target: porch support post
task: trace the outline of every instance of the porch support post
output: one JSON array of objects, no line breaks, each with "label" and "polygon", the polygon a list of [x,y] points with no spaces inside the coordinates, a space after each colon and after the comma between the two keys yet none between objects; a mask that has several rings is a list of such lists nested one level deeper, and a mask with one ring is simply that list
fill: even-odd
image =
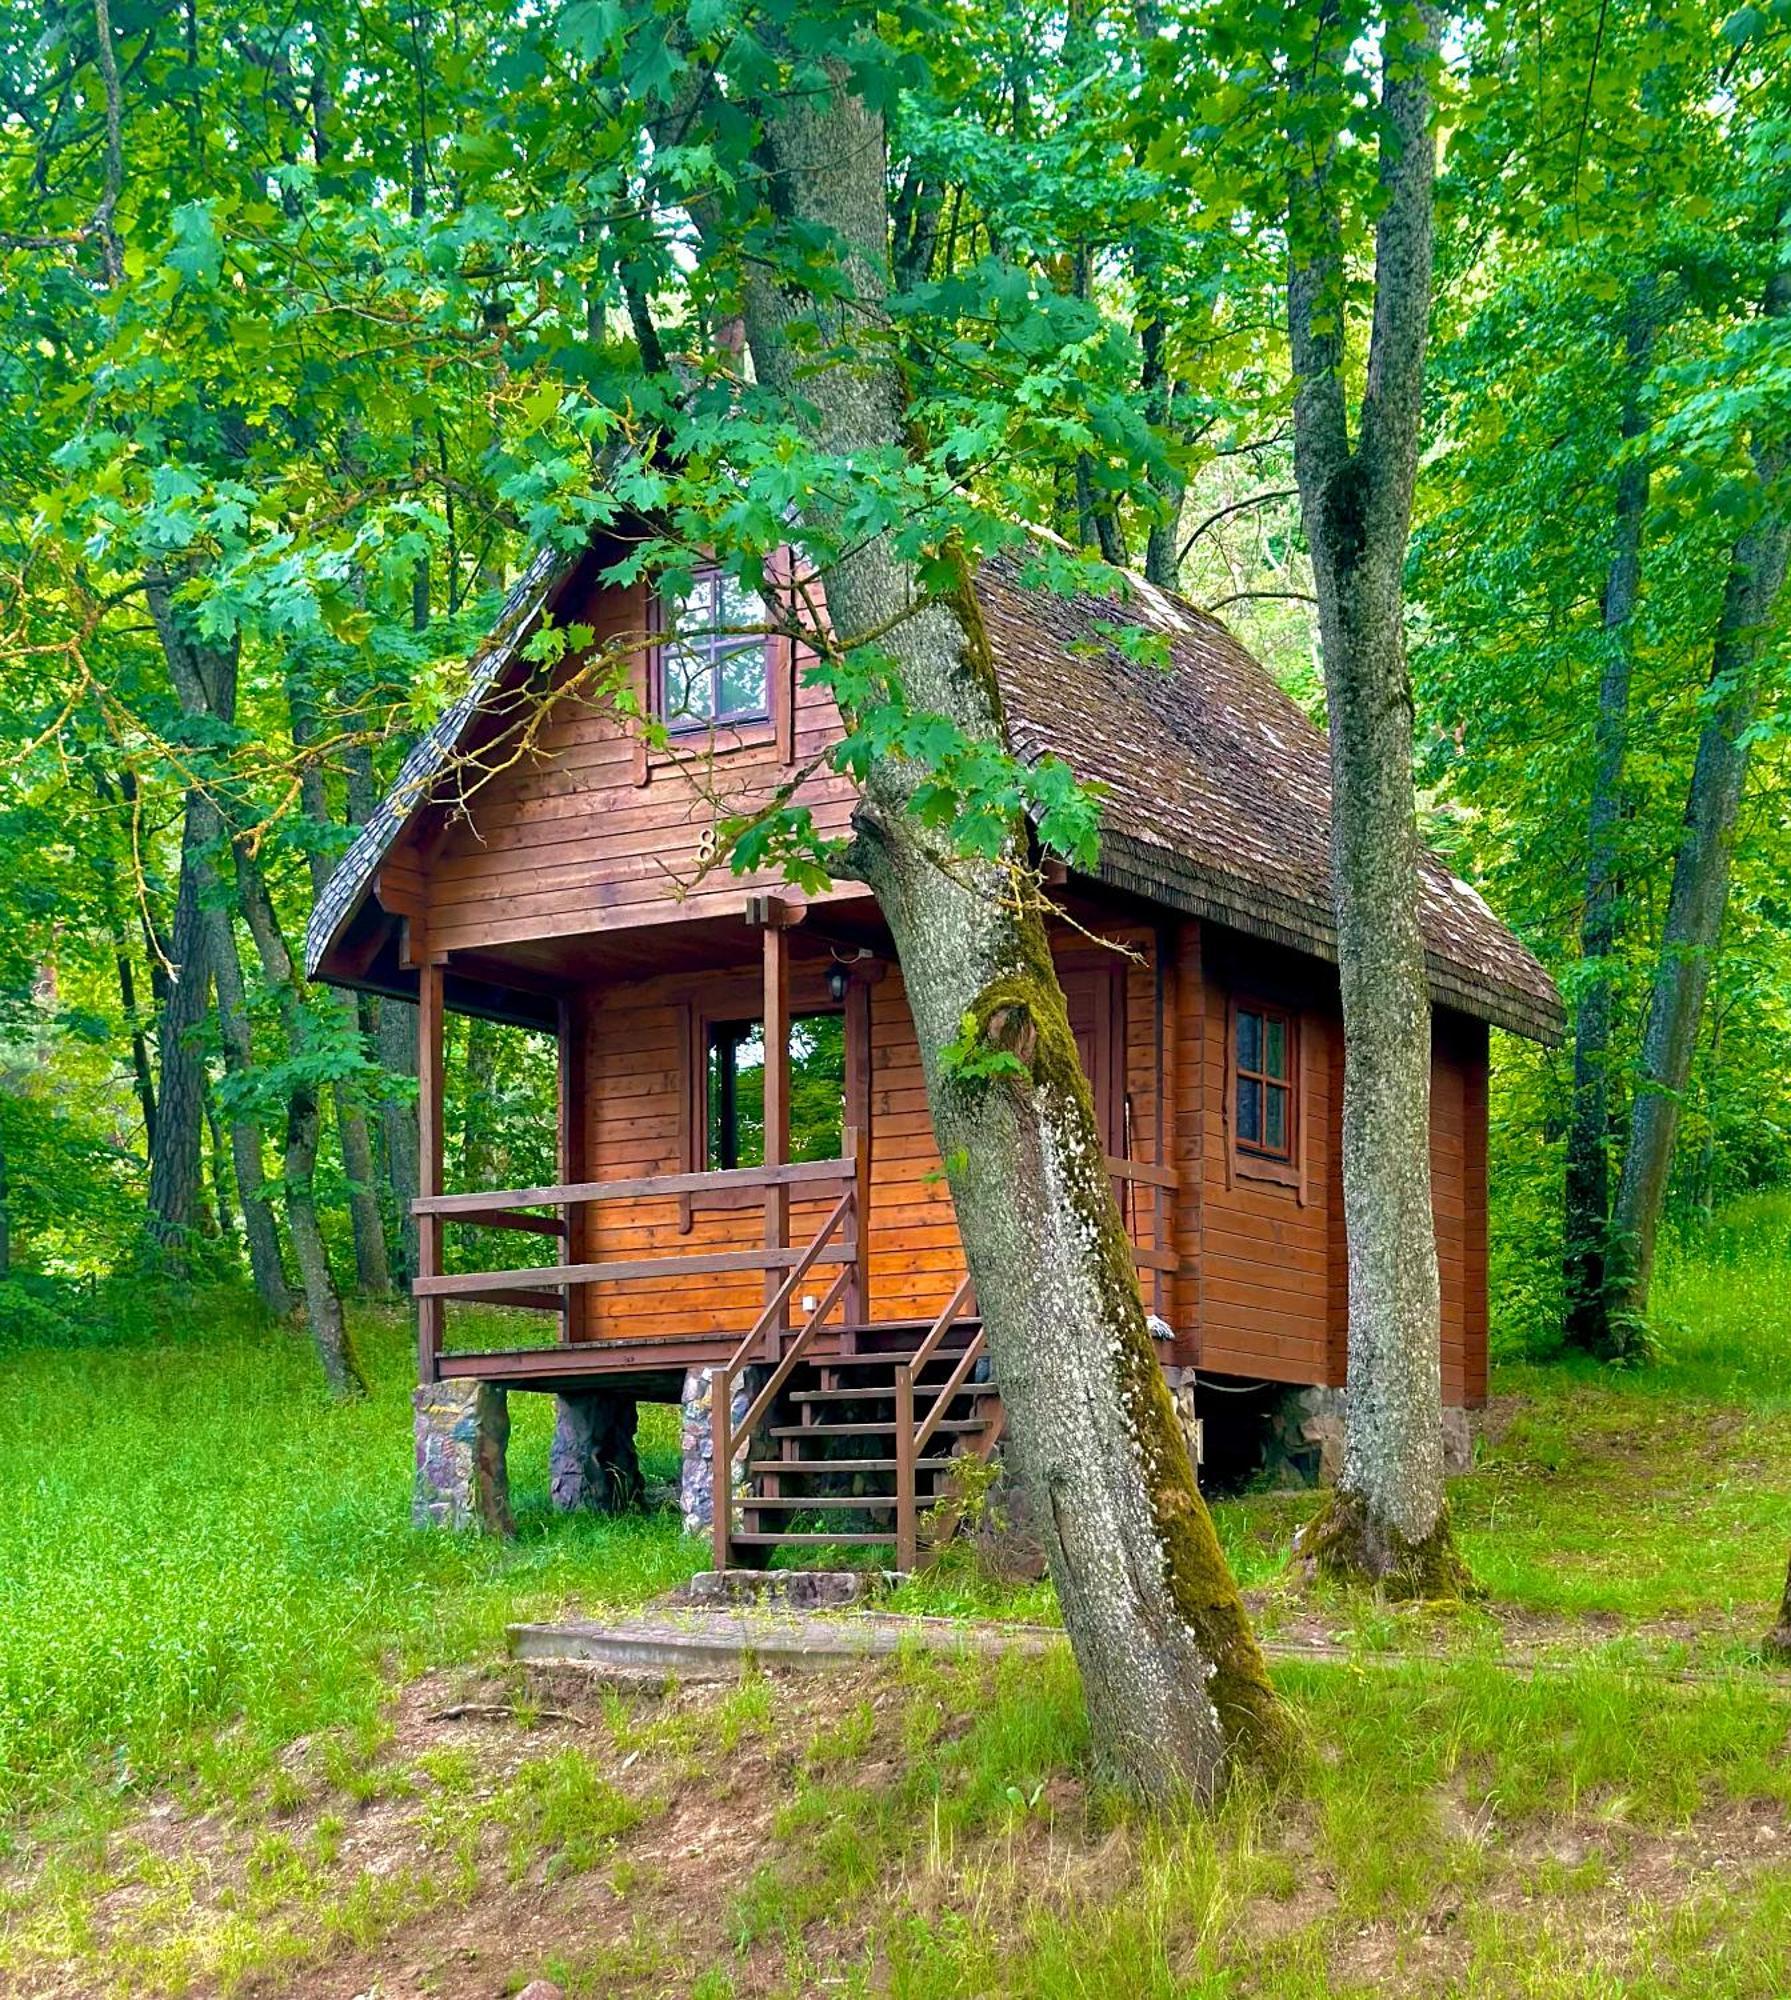
[{"label": "porch support post", "polygon": [[[437,1197],[442,1191],[443,1141],[443,968],[440,961],[424,953],[418,961],[418,1193],[421,1198]],[[427,1386],[439,1381],[445,1307],[441,1298],[424,1296],[418,1298],[418,1383]],[[417,1216],[417,1279],[432,1278],[441,1274],[441,1219],[432,1213]]]},{"label": "porch support post", "polygon": [[[855,972],[846,990],[844,1029],[846,1070],[845,1079],[845,1116],[855,1184],[854,1230],[856,1247],[850,1284],[844,1298],[845,1320],[852,1329],[870,1322],[869,1253],[871,1178],[872,1057],[871,1046],[871,996],[869,983]],[[856,1347],[856,1335],[847,1333],[846,1352]]]},{"label": "porch support post", "polygon": [[[763,928],[764,1162],[769,1167],[788,1163],[790,1124],[789,1089],[790,977],[786,907],[776,898],[765,898],[766,912]],[[766,1248],[780,1250],[789,1248],[789,1191],[785,1184],[766,1187],[764,1214]],[[775,1360],[782,1350],[779,1338],[788,1325],[787,1311],[781,1311],[767,1329],[767,1355]],[[785,1273],[778,1267],[767,1267],[764,1276],[765,1297],[769,1302],[783,1285]]]},{"label": "porch support post", "polygon": [[[564,994],[558,1004],[558,1172],[561,1185],[587,1182],[588,1100],[587,1076],[589,1012],[582,989]],[[592,1338],[589,1287],[570,1283],[564,1287],[560,1338],[569,1345]],[[589,1204],[569,1203],[561,1209],[565,1230],[563,1256],[567,1264],[592,1262]]]}]

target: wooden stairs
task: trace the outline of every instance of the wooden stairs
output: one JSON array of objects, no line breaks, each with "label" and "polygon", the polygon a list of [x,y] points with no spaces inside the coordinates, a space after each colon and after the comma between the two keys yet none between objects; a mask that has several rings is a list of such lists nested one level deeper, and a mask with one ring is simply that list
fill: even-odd
[{"label": "wooden stairs", "polygon": [[[986,1460],[1001,1438],[1005,1413],[984,1361],[984,1335],[970,1308],[971,1284],[967,1277],[922,1338],[871,1352],[819,1352],[822,1329],[838,1287],[821,1300],[799,1333],[774,1335],[768,1351],[761,1321],[712,1384],[715,1568],[763,1567],[779,1548],[887,1544],[897,1570],[911,1571],[955,1532],[962,1492],[958,1477],[968,1462]],[[736,1425],[733,1406],[737,1384],[748,1367],[766,1372]]]}]

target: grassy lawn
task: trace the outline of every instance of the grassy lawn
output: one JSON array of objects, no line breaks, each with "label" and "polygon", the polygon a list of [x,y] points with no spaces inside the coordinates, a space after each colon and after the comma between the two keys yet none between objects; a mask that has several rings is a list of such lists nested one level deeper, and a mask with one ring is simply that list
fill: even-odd
[{"label": "grassy lawn", "polygon": [[[1240,1789],[1212,1819],[1138,1825],[1088,1784],[1080,1696],[1066,1655],[996,1666],[915,1658],[849,1678],[625,1695],[517,1679],[501,1657],[506,1620],[645,1601],[706,1561],[667,1514],[614,1523],[556,1518],[546,1504],[547,1406],[515,1397],[511,1460],[520,1536],[509,1548],[409,1530],[409,1327],[392,1314],[362,1320],[376,1393],[350,1410],[323,1401],[302,1341],[258,1326],[233,1299],[99,1303],[87,1338],[0,1356],[0,1992],[27,1994],[214,1992],[495,1995],[544,1973],[585,1994],[1308,1995],[1355,1993],[1779,1995],[1791,1990],[1791,1684],[1755,1659],[1791,1546],[1791,1205],[1763,1199],[1737,1210],[1662,1275],[1667,1351],[1651,1369],[1614,1380],[1573,1364],[1504,1364],[1475,1471],[1454,1489],[1456,1523],[1484,1595],[1446,1614],[1313,1593],[1286,1572],[1287,1539],[1311,1498],[1271,1494],[1221,1504],[1220,1528],[1255,1601],[1309,1749],[1297,1779],[1274,1799]],[[1048,1590],[1001,1594],[952,1566],[905,1594],[913,1608],[1051,1615]],[[672,1471],[670,1425],[648,1431],[650,1477]]]}]

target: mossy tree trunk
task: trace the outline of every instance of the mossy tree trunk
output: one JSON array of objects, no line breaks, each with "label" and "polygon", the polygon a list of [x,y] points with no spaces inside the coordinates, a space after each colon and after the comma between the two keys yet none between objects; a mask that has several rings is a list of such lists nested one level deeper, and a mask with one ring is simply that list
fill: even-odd
[{"label": "mossy tree trunk", "polygon": [[[1439,1282],[1429,1165],[1430,1003],[1419,920],[1420,874],[1412,773],[1413,699],[1403,640],[1403,573],[1417,460],[1432,253],[1433,138],[1431,80],[1441,35],[1436,10],[1422,6],[1389,27],[1384,41],[1373,314],[1366,384],[1352,446],[1345,386],[1347,326],[1343,234],[1330,150],[1294,174],[1290,189],[1289,323],[1296,380],[1295,467],[1319,606],[1333,795],[1331,855],[1346,1052],[1342,1120],[1342,1167],[1348,1255],[1348,1400],[1344,1469],[1333,1501],[1306,1541],[1322,1567],[1413,1593],[1452,1591],[1461,1579],[1448,1528],[1443,1479]],[[1313,60],[1341,71],[1349,56],[1348,31],[1333,21]],[[1296,84],[1291,93],[1290,136],[1297,159],[1313,159]]]},{"label": "mossy tree trunk", "polygon": [[[1028,834],[1017,822],[999,858],[969,861],[909,808],[921,770],[882,756],[871,767],[855,822],[854,865],[874,891],[895,938],[925,1068],[930,1108],[1023,1478],[1029,1484],[1086,1695],[1097,1759],[1107,1775],[1149,1800],[1214,1793],[1234,1759],[1279,1761],[1287,1729],[1198,1489],[1146,1326],[1129,1244],[1114,1198],[1038,902],[1014,894]],[[856,99],[837,69],[830,88],[768,98],[759,106],[767,174],[781,220],[844,244],[848,298],[803,297],[744,263],[746,328],[758,380],[801,414],[820,456],[883,461],[905,449],[908,415],[895,359],[874,336],[890,281],[882,119]],[[930,599],[885,533],[854,540],[823,501],[809,509],[810,524],[850,549],[824,577],[830,623],[842,640],[876,631],[913,710],[946,715],[975,740],[1004,739],[989,650],[967,576]],[[974,1082],[948,1054],[970,1023],[974,1041],[1017,1058],[999,1076]],[[855,364],[814,368],[806,328],[819,323],[822,341],[855,348]],[[726,255],[739,219],[700,209],[696,218],[718,256]]]}]

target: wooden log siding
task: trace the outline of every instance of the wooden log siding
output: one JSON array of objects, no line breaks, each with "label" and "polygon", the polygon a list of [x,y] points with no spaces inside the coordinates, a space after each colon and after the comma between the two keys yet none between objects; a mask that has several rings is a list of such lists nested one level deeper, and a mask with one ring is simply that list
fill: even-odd
[{"label": "wooden log siding", "polygon": [[[644,783],[637,780],[636,740],[619,718],[590,702],[563,701],[544,718],[527,757],[492,778],[468,800],[469,820],[450,825],[425,867],[407,839],[391,865],[427,880],[432,946],[456,951],[706,916],[737,917],[744,889],[725,868],[704,874],[716,812],[709,792],[719,777],[728,805],[745,811],[769,798],[791,769],[817,756],[842,733],[836,707],[826,690],[794,684],[782,692],[793,705],[787,756],[776,727],[763,724],[718,733],[717,742],[732,745],[723,765],[698,769],[704,739],[647,759]],[[597,593],[588,611],[599,644],[644,630],[648,612],[646,587]],[[854,795],[848,780],[819,775],[802,792],[824,834],[845,832]]]}]

